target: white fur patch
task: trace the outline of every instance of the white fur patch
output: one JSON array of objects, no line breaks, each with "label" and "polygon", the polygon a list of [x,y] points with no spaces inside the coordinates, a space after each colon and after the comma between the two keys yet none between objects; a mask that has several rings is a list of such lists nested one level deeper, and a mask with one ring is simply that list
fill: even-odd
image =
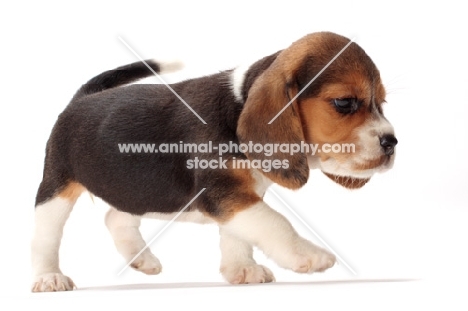
[{"label": "white fur patch", "polygon": [[34,278],[32,290],[37,292],[69,290],[73,289],[74,285],[70,279],[62,274],[59,267],[59,249],[63,233],[63,228],[73,208],[74,202],[60,197],[57,197],[37,206],[35,210],[35,227],[34,234],[31,245],[31,255]]},{"label": "white fur patch", "polygon": [[235,237],[260,248],[265,254],[273,259],[280,266],[297,272],[308,273],[325,270],[333,266],[335,262],[335,256],[299,236],[286,218],[272,209],[265,202],[259,202],[251,207],[238,213],[229,221],[223,224],[220,224],[220,228]]},{"label": "white fur patch", "polygon": [[184,64],[183,62],[179,60],[163,61],[158,60],[154,59],[153,61],[157,63],[159,65],[160,69],[160,74],[166,74],[175,72],[179,71],[184,68]]},{"label": "white fur patch", "polygon": [[267,268],[261,265],[258,265],[253,258],[253,247],[247,242],[231,234],[220,228],[220,236],[221,264],[220,271],[224,277],[229,283],[234,284],[261,283],[273,282],[275,279],[272,272]]},{"label": "white fur patch", "polygon": [[253,169],[252,171],[251,169],[251,174],[253,177],[255,181],[255,191],[258,196],[263,197],[265,193],[269,186],[270,186],[274,183],[259,171],[260,170]]},{"label": "white fur patch", "polygon": [[[343,163],[339,162],[332,158],[330,158],[325,161],[319,161],[320,166],[319,167],[323,172],[338,176],[345,176],[364,179],[372,177],[373,175],[381,170],[381,168],[375,169],[370,169],[361,171],[357,171],[352,167],[355,162],[349,162]],[[313,162],[316,163],[318,162]]]},{"label": "white fur patch", "polygon": [[[133,268],[146,274],[150,274],[151,275],[161,273],[162,267],[159,261],[151,252],[149,248],[146,248],[146,243],[142,237],[139,228],[141,221],[141,217],[118,211],[115,208],[111,207],[106,215],[105,222],[108,229],[114,241],[114,243],[119,253],[124,257],[126,261]],[[140,254],[138,253],[144,248],[146,249]],[[138,254],[140,255],[134,259],[134,257]]]},{"label": "white fur patch", "polygon": [[248,71],[252,64],[253,63],[249,63],[247,64],[241,65],[234,69],[231,75],[231,86],[236,99],[239,103],[244,101],[243,99],[242,92],[244,84],[245,76],[246,72]]},{"label": "white fur patch", "polygon": [[76,288],[76,286],[70,278],[66,276],[61,273],[45,273],[34,277],[32,288],[32,292],[47,292],[64,291],[68,291],[72,290]]},{"label": "white fur patch", "polygon": [[[215,221],[211,218],[206,216],[202,213],[198,211],[191,211],[187,212],[183,212],[174,220],[177,221],[186,222],[190,222],[202,224],[214,223]],[[162,220],[172,220],[178,213],[164,213],[152,212],[142,215],[142,218],[148,218]]]},{"label": "white fur patch", "polygon": [[346,176],[358,178],[370,178],[376,173],[383,172],[393,167],[395,155],[392,155],[388,162],[376,168],[359,171],[356,171],[353,167],[363,165],[380,157],[384,154],[380,142],[380,137],[387,134],[394,134],[394,128],[385,118],[377,114],[375,120],[370,120],[363,126],[357,129],[357,134],[358,138],[356,142],[357,153],[351,155],[350,160],[344,163],[339,162],[332,158],[330,158],[325,161],[320,161],[318,156],[310,157],[309,162],[310,168],[319,168],[324,172],[339,176]]}]

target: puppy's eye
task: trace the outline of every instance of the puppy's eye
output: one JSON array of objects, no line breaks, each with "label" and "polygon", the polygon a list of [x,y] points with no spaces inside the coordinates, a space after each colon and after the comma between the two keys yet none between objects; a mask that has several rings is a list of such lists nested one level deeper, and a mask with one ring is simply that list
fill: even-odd
[{"label": "puppy's eye", "polygon": [[340,98],[336,99],[333,99],[332,102],[338,112],[344,114],[352,113],[356,112],[359,108],[361,104],[361,103],[358,99],[354,98]]}]

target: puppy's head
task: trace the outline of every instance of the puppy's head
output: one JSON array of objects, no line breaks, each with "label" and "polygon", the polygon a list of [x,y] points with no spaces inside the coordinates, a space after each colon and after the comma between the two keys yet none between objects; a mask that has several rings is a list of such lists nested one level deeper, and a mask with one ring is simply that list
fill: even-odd
[{"label": "puppy's head", "polygon": [[[239,119],[237,131],[240,143],[269,144],[300,144],[302,152],[276,152],[270,157],[260,153],[246,153],[249,160],[279,159],[289,165],[263,173],[274,182],[292,189],[299,188],[307,182],[309,171],[309,165],[320,169],[329,177],[338,183],[349,188],[360,188],[369,180],[374,173],[384,171],[392,167],[395,155],[396,140],[392,126],[383,115],[382,105],[385,101],[385,91],[377,68],[367,54],[354,42],[344,49],[351,40],[335,34],[326,32],[311,34],[295,42],[288,48],[280,52],[271,65],[258,77],[250,88],[244,108]],[[313,144],[315,150],[303,148],[307,144]]]}]

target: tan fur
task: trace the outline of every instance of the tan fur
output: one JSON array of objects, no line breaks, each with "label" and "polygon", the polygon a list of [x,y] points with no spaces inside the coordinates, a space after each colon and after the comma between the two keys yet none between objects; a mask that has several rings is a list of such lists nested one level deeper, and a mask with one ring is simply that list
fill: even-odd
[{"label": "tan fur", "polygon": [[[369,117],[368,109],[364,107],[354,114],[343,116],[338,113],[331,103],[332,99],[351,97],[362,98],[364,97],[355,95],[358,91],[355,85],[330,85],[324,87],[322,92],[315,98],[307,99],[302,102],[300,106],[300,111],[304,126],[305,137],[307,141],[316,143],[320,146],[326,143],[331,144],[335,144],[356,143],[356,129],[364,124]],[[338,160],[345,161],[349,155],[342,153],[320,153],[319,155],[324,161],[329,157],[333,157]]]},{"label": "tan fur", "polygon": [[[303,141],[316,144],[353,143],[359,148],[356,130],[372,118],[370,106],[375,105],[379,110],[385,96],[385,90],[380,80],[378,71],[368,58],[363,58],[360,51],[352,44],[318,78],[326,81],[313,91],[314,96],[298,97],[271,125],[267,124],[299,91],[296,82],[296,76],[303,66],[307,64],[306,60],[310,59],[320,68],[326,65],[350,40],[327,33],[315,33],[302,38],[280,53],[274,62],[255,82],[251,88],[244,108],[239,119],[238,134],[241,143],[252,141],[256,143],[299,143]],[[304,154],[287,155],[283,154],[276,154],[272,157],[282,160],[287,159],[291,165],[287,171],[275,170],[264,174],[274,182],[291,189],[297,189],[304,185],[308,178],[309,169]],[[364,103],[356,113],[346,115],[339,114],[331,102],[338,98],[356,98]],[[340,162],[347,162],[351,155],[342,153],[320,153],[323,162],[331,157]],[[251,159],[265,159],[263,154],[246,154]],[[373,163],[361,165],[355,169],[372,167]],[[313,89],[317,87],[313,82],[309,87]]]},{"label": "tan fur", "polygon": [[[221,215],[214,217],[216,221],[222,223],[227,221],[239,212],[248,208],[263,200],[255,191],[255,182],[256,182],[249,169],[229,169],[228,174],[233,178],[233,182],[236,186],[229,195],[222,198],[220,205],[222,211]],[[232,163],[228,163],[228,167],[233,168]]]},{"label": "tan fur", "polygon": [[[219,81],[205,79],[203,83],[214,82],[203,89],[197,81],[186,81],[181,95],[204,94],[193,98],[195,103],[215,125],[208,130],[197,130],[187,122],[181,130],[181,137],[192,137],[201,142],[210,138],[222,141],[227,137],[235,138],[232,132],[238,112],[242,109],[237,124],[237,137],[240,144],[280,144],[321,147],[325,144],[354,144],[356,154],[335,151],[315,154],[277,152],[269,156],[264,153],[245,153],[249,161],[280,160],[281,167],[270,170],[263,170],[255,167],[235,168],[233,160],[227,163],[227,168],[217,170],[189,172],[149,162],[153,174],[147,174],[138,156],[129,161],[111,161],[103,169],[106,174],[92,173],[101,167],[101,157],[110,153],[90,152],[85,159],[73,150],[74,143],[68,149],[70,125],[74,111],[68,108],[61,116],[51,137],[43,181],[38,192],[35,216],[36,228],[32,248],[32,258],[34,273],[33,291],[58,291],[75,289],[74,282],[60,271],[58,254],[64,226],[76,200],[87,189],[81,183],[66,179],[75,176],[92,176],[80,180],[105,201],[119,203],[106,214],[106,223],[118,250],[132,267],[149,275],[161,272],[161,263],[147,248],[139,230],[141,217],[153,217],[173,220],[176,213],[180,196],[188,196],[200,186],[205,187],[192,201],[193,205],[181,215],[178,220],[205,223],[216,222],[220,228],[222,257],[220,271],[230,283],[257,283],[275,281],[270,269],[257,264],[253,258],[253,246],[259,248],[280,266],[301,273],[320,272],[332,267],[336,260],[335,255],[300,237],[286,218],[268,206],[262,199],[267,187],[273,183],[292,189],[298,189],[307,182],[309,175],[309,164],[342,186],[352,189],[363,187],[374,173],[392,168],[396,141],[392,125],[383,116],[381,106],[385,99],[385,91],[374,63],[358,45],[339,35],[324,32],[307,35],[284,50],[263,58],[244,70],[225,71],[217,77],[232,74],[232,94],[210,93],[209,88],[218,89]],[[120,122],[122,115],[115,113],[117,122],[95,129],[93,123],[71,136],[73,141],[86,143],[86,139],[93,137],[108,125],[108,131],[102,131],[106,140],[95,140],[104,144],[112,133],[122,134],[118,125],[127,126],[142,116],[124,111],[127,122]],[[81,100],[109,100],[94,91],[118,87],[124,83],[120,80],[97,87],[93,82],[116,78],[104,73],[93,79],[76,94],[80,96],[95,94]],[[158,126],[158,122],[148,123],[143,120],[128,131],[128,139],[143,137],[148,128]],[[139,97],[134,103],[124,96],[121,103],[142,108],[154,104],[154,97]],[[141,76],[142,63],[119,67],[136,79]],[[92,116],[106,123],[114,111],[103,109],[100,113]],[[343,102],[343,107],[336,107],[336,99],[346,99],[358,109],[352,109]],[[173,128],[169,120],[165,120],[159,138]],[[108,169],[122,166],[121,174],[109,175]],[[63,163],[73,163],[82,161],[87,162],[63,170]],[[158,105],[169,104],[173,99],[164,95]],[[223,111],[224,104],[233,105],[233,95],[236,101],[234,109]],[[158,206],[161,196],[169,196],[165,206]],[[170,186],[172,179],[174,188],[182,186],[178,191],[171,191]],[[76,98],[68,107],[82,104]],[[179,157],[168,165],[180,164]],[[141,180],[133,181],[138,174],[142,175]],[[216,128],[223,132],[214,136]],[[185,176],[173,176],[182,171]],[[155,130],[146,137],[153,138]],[[225,119],[218,118],[226,111]],[[129,190],[121,191],[129,183]],[[245,161],[243,155],[235,155]],[[83,169],[81,174],[74,172]]]},{"label": "tan fur", "polygon": [[70,201],[74,201],[78,199],[78,198],[86,189],[82,184],[75,182],[69,182],[67,186],[58,194],[59,197],[69,199]]}]

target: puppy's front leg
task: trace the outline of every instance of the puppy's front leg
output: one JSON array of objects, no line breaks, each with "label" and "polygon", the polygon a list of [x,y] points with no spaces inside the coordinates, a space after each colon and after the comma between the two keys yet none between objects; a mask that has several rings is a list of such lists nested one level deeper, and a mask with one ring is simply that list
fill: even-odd
[{"label": "puppy's front leg", "polygon": [[273,274],[268,268],[257,264],[253,258],[253,248],[251,244],[233,235],[222,228],[220,228],[220,246],[222,258],[220,270],[225,279],[232,284],[265,283],[276,281]]},{"label": "puppy's front leg", "polygon": [[333,266],[336,260],[334,255],[299,236],[285,217],[273,210],[265,203],[261,201],[244,210],[237,212],[235,216],[228,221],[220,225],[221,229],[232,236],[245,241],[260,248],[264,253],[275,261],[280,266],[301,273],[310,273],[323,271]]}]

